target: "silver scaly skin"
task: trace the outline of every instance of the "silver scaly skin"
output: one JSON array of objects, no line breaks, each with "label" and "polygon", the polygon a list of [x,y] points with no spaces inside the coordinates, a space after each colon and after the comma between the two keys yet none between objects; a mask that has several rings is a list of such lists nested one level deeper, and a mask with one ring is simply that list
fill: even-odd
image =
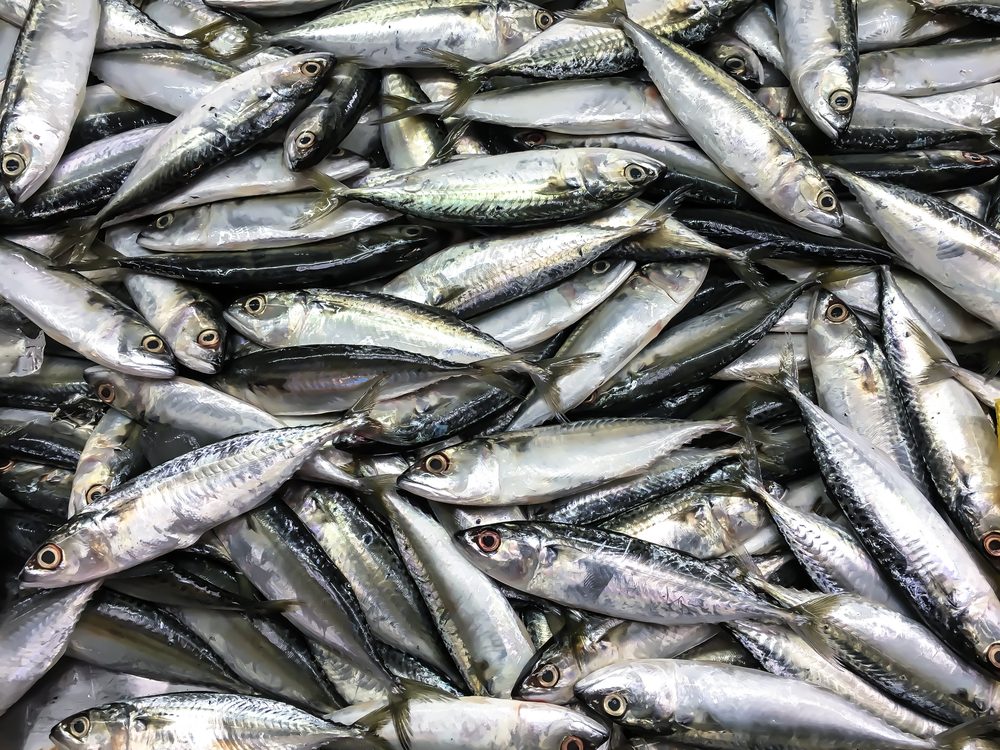
[{"label": "silver scaly skin", "polygon": [[346,424],[284,428],[235,437],[192,451],[147,472],[113,490],[55,531],[22,570],[21,581],[24,587],[53,588],[101,578],[195,543],[209,529],[259,505],[323,445],[350,427]]},{"label": "silver scaly skin", "polygon": [[844,223],[838,200],[807,152],[792,136],[784,125],[737,82],[700,56],[673,42],[660,40],[641,25],[623,17],[619,17],[624,31],[636,46],[646,69],[670,110],[695,141],[725,174],[766,206],[790,222],[819,234],[835,235]]},{"label": "silver scaly skin", "polygon": [[859,89],[903,96],[922,96],[961,90],[993,82],[1000,78],[1000,71],[994,51],[996,43],[992,40],[972,40],[948,44],[928,45],[918,49],[903,48],[865,53],[860,58]]},{"label": "silver scaly skin", "polygon": [[174,361],[164,342],[138,313],[98,286],[78,274],[54,267],[45,258],[9,242],[0,240],[3,253],[0,259],[0,295],[54,340],[71,348],[95,362],[130,373],[150,377],[169,377],[174,374]]},{"label": "silver scaly skin", "polygon": [[355,58],[366,67],[436,66],[437,62],[428,46],[478,62],[492,62],[511,52],[553,23],[554,18],[551,13],[523,0],[374,0],[357,6],[332,11],[302,25],[272,34],[266,40],[272,43],[292,45],[326,51],[341,57]]},{"label": "silver scaly skin", "polygon": [[112,750],[125,747],[135,750],[192,750],[196,748],[228,748],[232,750],[257,750],[266,746],[280,747],[286,750],[316,750],[323,747],[365,747],[367,732],[318,718],[299,708],[267,698],[219,693],[192,692],[159,695],[108,704],[83,711],[64,720],[52,729],[50,739],[62,750]]},{"label": "silver scaly skin", "polygon": [[798,99],[806,109],[814,123],[830,138],[836,139],[850,123],[858,88],[858,48],[855,0],[778,0],[775,7],[781,48],[786,72]]},{"label": "silver scaly skin", "polygon": [[0,99],[0,180],[14,201],[20,203],[32,196],[54,170],[68,143],[73,123],[82,105],[101,12],[98,0],[31,0],[14,52]]},{"label": "silver scaly skin", "polygon": [[882,275],[883,288],[881,302],[884,341],[887,355],[912,421],[933,486],[954,520],[972,543],[993,561],[1000,559],[1000,449],[991,419],[983,411],[975,395],[954,379],[937,376],[937,361],[954,363],[954,356],[948,346],[930,330],[894,282],[890,273],[886,270]]},{"label": "silver scaly skin", "polygon": [[[400,170],[425,166],[438,156],[445,144],[447,133],[443,125],[436,116],[419,114],[410,117],[384,122],[379,125],[381,140],[390,168]],[[403,71],[388,71],[382,76],[381,93],[381,113],[384,118],[402,111],[393,102],[392,97],[397,97],[424,107],[429,101],[415,81]]]},{"label": "silver scaly skin", "polygon": [[129,478],[141,467],[143,459],[139,449],[141,427],[138,422],[113,409],[109,409],[95,426],[81,452],[81,456],[73,478],[72,491],[69,502],[69,518],[84,509],[88,504],[107,493]]}]

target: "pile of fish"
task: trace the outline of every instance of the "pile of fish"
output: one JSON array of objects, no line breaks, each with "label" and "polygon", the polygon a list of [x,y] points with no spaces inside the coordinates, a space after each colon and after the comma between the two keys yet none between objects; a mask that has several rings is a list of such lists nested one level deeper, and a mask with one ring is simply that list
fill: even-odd
[{"label": "pile of fish", "polygon": [[1000,10],[997,0],[666,0],[550,2],[475,0],[0,0],[0,60],[7,60],[0,119],[0,746],[14,750],[666,750],[995,750],[1000,747],[1000,186]]}]

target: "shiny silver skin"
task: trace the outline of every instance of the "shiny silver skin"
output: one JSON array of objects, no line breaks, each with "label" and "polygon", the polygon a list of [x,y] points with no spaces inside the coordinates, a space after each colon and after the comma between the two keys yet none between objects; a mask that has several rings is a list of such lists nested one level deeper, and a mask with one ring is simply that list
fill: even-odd
[{"label": "shiny silver skin", "polygon": [[[425,698],[417,697],[408,701],[406,716],[400,720],[400,730],[387,709],[361,722],[362,726],[371,725],[375,734],[394,750],[402,750],[407,747],[417,750],[498,750],[515,747],[529,747],[541,750],[559,750],[566,747],[576,747],[582,750],[596,750],[606,744],[610,733],[605,725],[581,712],[563,706],[483,697],[444,698],[437,695],[431,695]],[[408,741],[403,743],[400,737],[405,731]]]},{"label": "shiny silver skin", "polygon": [[99,581],[59,590],[23,593],[0,609],[0,702],[0,713],[4,712],[18,701],[59,659],[66,650],[68,639],[91,597],[100,585]]},{"label": "shiny silver skin", "polygon": [[[781,354],[788,346],[792,347],[793,360],[797,370],[808,373],[810,366],[806,337],[803,333],[784,332],[769,333],[743,354],[712,375],[715,380],[730,380],[756,381],[778,374]],[[774,331],[782,321],[770,330]],[[782,320],[787,320],[787,316],[783,316]]]},{"label": "shiny silver skin", "polygon": [[[219,303],[200,288],[171,279],[132,272],[124,272],[124,284],[137,309],[162,337],[179,363],[197,372],[211,375],[221,368],[225,349],[226,327],[223,322]],[[118,253],[126,257],[144,256],[151,253],[137,244],[138,229],[133,225],[125,225],[108,231],[105,235],[105,242]]]},{"label": "shiny silver skin", "polygon": [[225,11],[233,11],[263,18],[281,18],[302,13],[312,12],[327,7],[336,0],[210,0],[208,6]]},{"label": "shiny silver skin", "polygon": [[654,339],[697,293],[708,271],[708,262],[688,263],[654,263],[641,268],[605,302],[578,325],[556,353],[556,357],[592,354],[598,355],[556,381],[556,394],[551,405],[536,392],[524,402],[512,424],[515,429],[522,429],[544,423],[554,415],[554,406],[566,411],[579,405],[618,372]]},{"label": "shiny silver skin", "polygon": [[[910,302],[935,332],[947,339],[965,343],[975,343],[994,338],[996,334],[992,326],[967,312],[921,276],[901,268],[893,270],[894,279]],[[843,300],[855,312],[877,317],[879,313],[879,280],[876,272],[860,272],[865,269],[857,269],[860,274],[843,279],[829,281],[825,286]],[[801,281],[815,273],[815,266],[788,261],[763,261],[789,278]]]},{"label": "shiny silver skin", "polygon": [[884,340],[888,359],[897,380],[923,454],[932,483],[951,515],[975,546],[992,559],[1000,558],[1000,449],[992,421],[983,411],[975,395],[954,379],[934,377],[937,361],[956,362],[950,348],[926,326],[888,273],[882,273],[883,290],[881,302]]},{"label": "shiny silver skin", "polygon": [[996,96],[1000,90],[1000,83],[991,83],[957,91],[918,97],[913,97],[913,103],[942,116],[950,117],[970,127],[981,127],[990,129],[1000,115],[1000,105]]},{"label": "shiny silver skin", "polygon": [[143,103],[172,115],[181,115],[218,84],[238,74],[238,69],[195,52],[170,49],[154,50],[122,50],[100,54],[94,57],[92,67],[94,74],[125,98]]},{"label": "shiny silver skin", "polygon": [[[450,504],[499,506],[542,503],[642,472],[666,455],[703,435],[735,429],[732,419],[696,422],[649,419],[606,419],[503,432],[494,436],[472,440],[444,448],[413,465],[397,479],[399,487],[421,497]],[[574,455],[578,460],[568,470],[565,456]]]},{"label": "shiny silver skin", "polygon": [[786,378],[783,384],[800,409],[826,487],[850,521],[864,546],[921,616],[949,638],[954,645],[1000,673],[1000,601],[994,584],[973,552],[942,517],[934,505],[892,459],[857,432],[837,421],[810,401],[792,381]]},{"label": "shiny silver skin", "polygon": [[[625,78],[603,78],[595,80],[549,81],[496,89],[476,94],[448,113],[462,118],[506,127],[533,128],[571,135],[610,135],[625,132],[673,140],[688,140],[689,136],[667,109],[655,87],[648,83]],[[448,111],[448,101],[415,106],[411,111],[438,114]]]},{"label": "shiny silver skin", "polygon": [[375,0],[357,6],[332,11],[299,26],[272,34],[267,39],[271,43],[296,45],[326,51],[341,57],[357,58],[366,67],[380,68],[404,66],[438,66],[437,58],[427,51],[428,40],[435,40],[436,49],[478,62],[492,62],[514,50],[537,34],[542,27],[552,23],[552,15],[533,4],[519,0]]},{"label": "shiny silver skin", "polygon": [[94,501],[131,477],[142,465],[143,459],[139,449],[142,425],[114,409],[109,409],[97,424],[84,446],[74,475],[69,505],[69,518]]},{"label": "shiny silver skin", "polygon": [[778,0],[775,5],[780,44],[785,65],[784,70],[796,95],[814,122],[828,137],[836,139],[850,123],[858,87],[858,48],[855,0]]},{"label": "shiny silver skin", "polygon": [[[438,156],[445,144],[447,134],[445,128],[434,113],[430,115],[420,114],[397,120],[382,122],[379,126],[381,143],[390,167],[399,170],[425,166]],[[381,116],[387,117],[404,110],[385,97],[397,97],[424,107],[430,102],[415,81],[403,71],[387,71],[382,75],[381,90]]]},{"label": "shiny silver skin", "polygon": [[985,224],[990,225],[986,217],[990,207],[992,182],[984,186],[975,186],[962,190],[943,193],[942,197],[957,208]]},{"label": "shiny silver skin", "polygon": [[578,218],[597,213],[635,196],[662,173],[663,164],[642,154],[616,149],[590,148],[567,148],[470,157],[421,169],[370,175],[365,183],[353,188],[342,186],[332,188],[333,197],[342,200],[359,200],[427,219],[482,226],[518,226]]},{"label": "shiny silver skin", "polygon": [[534,649],[524,625],[507,600],[490,579],[469,562],[453,542],[452,534],[388,485],[381,485],[379,495],[403,558],[439,630],[445,646],[472,692],[477,695],[509,697],[522,671],[532,658]]},{"label": "shiny silver skin", "polygon": [[570,525],[530,521],[502,523],[468,529],[456,535],[463,551],[473,563],[491,577],[519,591],[566,606],[618,618],[662,625],[698,625],[745,619],[775,622],[790,621],[793,615],[765,601],[707,563],[676,551],[612,532]]},{"label": "shiny silver skin", "polygon": [[1000,326],[1000,232],[983,224],[944,200],[906,188],[860,177],[836,166],[829,170],[851,190],[894,251],[911,267],[967,310],[996,327]]},{"label": "shiny silver skin", "polygon": [[797,508],[786,502],[792,493],[787,493],[780,499],[765,491],[757,490],[755,495],[768,511],[794,555],[819,589],[827,593],[856,593],[902,613],[908,613],[907,605],[901,602],[891,584],[854,536],[841,526],[807,509]]},{"label": "shiny silver skin", "polygon": [[344,204],[316,221],[301,226],[302,217],[316,206],[319,194],[313,191],[224,200],[172,211],[160,215],[140,233],[138,243],[147,249],[174,252],[215,250],[225,251],[248,250],[299,245],[340,237],[390,221],[398,216],[396,212],[356,202]]},{"label": "shiny silver skin", "polygon": [[[133,377],[102,368],[89,368],[84,375],[96,394],[115,409],[145,424],[163,424],[194,435],[201,442],[208,443],[246,433],[281,428],[285,423],[260,409],[198,381],[180,377],[163,380]],[[301,472],[310,477],[348,487],[358,487],[355,458],[330,445],[321,449],[303,465]]]},{"label": "shiny silver skin", "polygon": [[776,17],[773,9],[765,3],[758,2],[745,12],[733,25],[733,33],[741,40],[747,44],[762,57],[780,70],[784,71],[786,66],[780,40]]},{"label": "shiny silver skin", "polygon": [[919,48],[902,48],[866,53],[860,57],[859,89],[903,96],[922,96],[956,91],[994,82],[1000,78],[1000,64],[993,53],[996,47],[996,40],[972,40],[964,42],[923,46]]},{"label": "shiny silver skin", "polygon": [[472,239],[452,245],[409,268],[384,285],[382,293],[447,310],[463,317],[477,314],[506,302],[544,289],[595,261],[607,251],[624,240],[658,230],[658,217],[639,212],[632,221],[626,216],[620,227],[600,219]]},{"label": "shiny silver skin", "polygon": [[780,539],[771,517],[749,493],[741,488],[706,484],[691,486],[663,498],[628,509],[597,525],[602,528],[673,549],[703,560],[718,558],[730,554],[733,545],[739,543],[750,555],[771,551]]},{"label": "shiny silver skin", "polygon": [[147,15],[170,33],[180,36],[191,36],[207,46],[207,55],[229,61],[254,50],[258,41],[252,28],[241,19],[234,15],[214,10],[200,0],[144,0],[143,9]]},{"label": "shiny silver skin", "polygon": [[879,750],[929,749],[938,746],[931,740],[918,738],[893,727],[847,699],[809,683],[742,667],[674,659],[649,659],[603,668],[577,683],[576,696],[603,716],[609,716],[608,709],[612,707],[615,721],[641,731],[667,733],[681,727],[696,732],[725,732],[738,742],[777,748],[812,747]]},{"label": "shiny silver skin", "polygon": [[[459,85],[459,79],[444,69],[422,68],[411,69],[410,74],[431,103],[446,100],[454,95]],[[452,139],[452,147],[455,155],[478,155],[493,153],[480,128],[464,122],[464,131],[457,139]],[[449,117],[442,120],[445,126],[451,130],[463,123],[461,119]]]},{"label": "shiny silver skin", "polygon": [[190,178],[243,152],[291,119],[322,84],[332,65],[330,55],[318,54],[300,55],[270,63],[237,75],[217,85],[158,133],[146,149],[115,196],[102,209],[94,220],[95,225],[175,191]]},{"label": "shiny silver skin", "polygon": [[996,408],[996,404],[1000,401],[1000,379],[993,377],[987,377],[961,367],[947,360],[942,361],[938,360],[935,365],[942,371],[947,373],[975,395],[988,408]]},{"label": "shiny silver skin", "polygon": [[383,346],[430,356],[453,363],[468,363],[509,354],[509,350],[497,341],[450,314],[394,297],[366,292],[344,292],[320,289],[270,292],[237,300],[224,312],[227,322],[250,339],[268,347],[302,346],[312,344],[350,344]]},{"label": "shiny silver skin", "polygon": [[23,587],[53,588],[100,578],[195,543],[207,530],[260,504],[326,443],[347,428],[343,423],[265,431],[233,438],[184,454],[143,474],[113,490],[55,531],[36,555],[26,563],[20,575]]},{"label": "shiny silver skin", "polygon": [[[289,171],[283,163],[282,150],[277,146],[263,145],[193,180],[171,195],[130,212],[115,220],[111,224],[144,216],[159,216],[179,210],[215,202],[310,190],[314,186],[308,176]],[[368,161],[353,154],[335,153],[313,167],[321,173],[336,180],[348,179],[367,171]]]},{"label": "shiny silver skin", "polygon": [[0,263],[0,295],[26,317],[45,331],[46,335],[97,363],[134,374],[149,377],[170,377],[174,372],[173,359],[153,330],[136,312],[102,289],[78,274],[53,267],[44,258],[10,243],[0,240],[3,253]]},{"label": "shiny silver skin", "polygon": [[[197,40],[179,38],[166,31],[128,0],[102,0],[100,4],[101,11],[95,47],[98,52],[118,49],[140,47],[165,47],[194,48],[198,46]],[[21,27],[27,14],[29,4],[28,0],[4,0],[0,5],[0,18],[9,23]]]},{"label": "shiny silver skin", "polygon": [[450,658],[442,648],[434,625],[401,559],[392,546],[390,534],[384,524],[357,500],[337,490],[306,485],[298,485],[291,488],[283,497],[284,501],[308,528],[325,552],[346,577],[359,601],[374,635],[387,644],[418,657],[446,673],[453,670]]},{"label": "shiny silver skin", "polygon": [[782,590],[771,593],[787,604],[797,598],[799,609],[808,616],[808,630],[832,651],[836,658],[888,693],[924,712],[948,723],[959,723],[984,715],[996,715],[1000,707],[1000,683],[960,657],[923,625],[895,611],[855,594],[819,597],[810,592]]},{"label": "shiny silver skin", "polygon": [[281,614],[301,633],[329,649],[336,658],[349,665],[384,690],[391,689],[395,680],[386,670],[363,612],[346,578],[325,554],[308,529],[282,501],[276,500],[252,512],[219,525],[214,532],[234,562],[253,585],[268,599],[274,601],[296,601],[296,605],[285,608]]},{"label": "shiny silver skin", "polygon": [[0,313],[0,375],[7,377],[24,377],[37,372],[42,367],[46,343],[45,334],[36,326],[28,321],[9,305],[4,305]]},{"label": "shiny silver skin", "polygon": [[931,720],[887,696],[862,677],[843,666],[834,659],[820,652],[806,639],[784,626],[772,625],[741,621],[728,626],[733,635],[767,671],[779,676],[800,680],[827,690],[855,704],[894,727],[913,735],[929,738],[944,731],[947,726]]},{"label": "shiny silver skin", "polygon": [[316,750],[322,747],[338,748],[364,746],[366,732],[327,721],[288,704],[262,697],[217,693],[189,692],[134,698],[89,709],[64,719],[51,730],[50,739],[62,750],[112,750],[119,747],[127,747],[133,750],[177,750],[181,748],[228,747],[234,750],[251,750],[265,743],[278,745],[289,750]]},{"label": "shiny silver skin", "polygon": [[[670,110],[695,141],[723,173],[768,207],[790,222],[820,234],[833,235],[843,224],[839,203],[810,157],[779,120],[760,104],[737,82],[699,56],[673,42],[662,42],[636,23],[623,18],[623,29],[636,46],[646,68]],[[720,131],[720,123],[727,126]]]},{"label": "shiny silver skin", "polygon": [[626,282],[637,266],[633,261],[612,261],[598,260],[551,289],[532,294],[470,319],[470,323],[485,333],[492,336],[513,351],[519,351],[543,342],[559,332],[568,328],[598,307]]},{"label": "shiny silver skin", "polygon": [[574,700],[573,688],[576,682],[593,672],[606,666],[646,658],[669,658],[680,654],[712,637],[719,629],[713,625],[696,625],[668,626],[592,616],[587,616],[577,622],[568,622],[557,636],[541,646],[536,654],[530,671],[523,675],[515,692],[517,698],[561,704],[567,704]]},{"label": "shiny silver skin", "polygon": [[31,0],[19,38],[12,55],[0,102],[0,181],[15,202],[23,202],[38,190],[55,168],[67,146],[74,121],[82,105],[101,12],[98,0]]},{"label": "shiny silver skin", "polygon": [[927,479],[922,457],[909,426],[906,408],[885,355],[876,339],[853,311],[835,295],[821,288],[815,295],[808,335],[808,351],[819,404],[822,409],[866,438],[887,455],[927,494]]},{"label": "shiny silver skin", "polygon": [[784,80],[783,76],[772,67],[763,62],[750,45],[730,32],[719,32],[710,39],[702,51],[705,58],[732,76],[745,85],[756,86],[775,82],[775,78]]}]

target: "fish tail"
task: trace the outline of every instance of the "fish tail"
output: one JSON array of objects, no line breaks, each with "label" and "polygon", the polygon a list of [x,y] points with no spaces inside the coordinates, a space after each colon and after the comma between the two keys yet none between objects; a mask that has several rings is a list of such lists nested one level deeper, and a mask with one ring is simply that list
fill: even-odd
[{"label": "fish tail", "polygon": [[731,248],[720,248],[716,254],[724,261],[728,268],[756,294],[762,298],[768,299],[770,291],[767,280],[760,268],[756,265],[755,261],[772,257],[775,248],[773,243],[760,243],[743,245]]},{"label": "fish tail", "polygon": [[623,20],[628,18],[627,6],[624,0],[607,0],[607,6],[579,11],[567,10],[562,12],[564,17],[599,25],[614,26],[621,25]]},{"label": "fish tail", "polygon": [[501,355],[503,356],[486,359],[476,362],[470,366],[478,379],[494,387],[516,396],[522,395],[523,389],[519,384],[504,376],[503,372],[519,372],[517,363],[522,359],[519,355]]},{"label": "fish tail", "polygon": [[462,120],[453,126],[447,134],[445,140],[428,163],[428,166],[442,163],[452,158],[455,154],[458,144],[465,135],[471,126],[471,122],[467,120]]},{"label": "fish tail", "polygon": [[684,198],[690,194],[691,190],[690,186],[683,186],[673,190],[643,215],[631,228],[630,234],[641,233],[650,233],[659,230],[663,225],[676,211],[682,203]]},{"label": "fish tail", "polygon": [[313,207],[307,211],[292,225],[292,229],[301,229],[312,224],[326,216],[341,205],[345,200],[346,195],[351,191],[349,187],[318,170],[313,169],[303,172],[323,194]]},{"label": "fish tail", "polygon": [[936,735],[932,739],[936,747],[944,749],[958,749],[966,746],[970,739],[990,737],[1000,731],[1000,723],[995,715],[987,714],[950,728]]},{"label": "fish tail", "polygon": [[397,110],[396,112],[382,116],[372,121],[373,125],[386,124],[422,114],[434,113],[437,103],[423,103],[401,96],[390,94],[384,94],[381,98],[382,104]]},{"label": "fish tail", "polygon": [[422,46],[419,51],[424,54],[433,58],[442,66],[462,76],[465,82],[475,82],[476,91],[479,87],[479,80],[489,75],[493,70],[490,64],[483,64],[452,52]]}]

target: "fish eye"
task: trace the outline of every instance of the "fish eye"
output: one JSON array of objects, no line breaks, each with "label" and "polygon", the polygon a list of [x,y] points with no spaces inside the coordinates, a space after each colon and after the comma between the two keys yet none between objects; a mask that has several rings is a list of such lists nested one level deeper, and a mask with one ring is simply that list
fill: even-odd
[{"label": "fish eye", "polygon": [[330,152],[328,156],[330,158],[342,157],[346,155],[345,149],[338,148]]},{"label": "fish eye", "polygon": [[983,164],[988,162],[989,158],[981,154],[972,152],[963,152],[962,155],[963,159],[972,164]]},{"label": "fish eye", "polygon": [[15,177],[21,174],[27,167],[25,160],[20,154],[14,153],[8,153],[3,155],[0,165],[4,175]]},{"label": "fish eye", "polygon": [[539,131],[532,131],[522,136],[522,142],[527,146],[532,148],[543,145],[545,142],[546,138],[544,133]]},{"label": "fish eye", "polygon": [[640,185],[645,183],[649,174],[645,168],[637,164],[630,164],[625,167],[623,174],[626,180],[633,185]]},{"label": "fish eye", "polygon": [[573,735],[565,736],[560,744],[560,750],[585,750],[585,745],[580,737]]},{"label": "fish eye", "polygon": [[419,226],[410,225],[403,228],[403,234],[408,237],[416,237],[422,235],[422,230]]},{"label": "fish eye", "polygon": [[325,68],[325,66],[321,61],[313,60],[304,62],[300,65],[299,69],[302,74],[308,77],[315,77],[321,74]]},{"label": "fish eye", "polygon": [[113,384],[109,383],[102,383],[96,388],[96,393],[98,397],[102,402],[111,404],[114,400],[116,395],[116,390]]},{"label": "fish eye", "polygon": [[841,323],[847,320],[850,316],[850,312],[846,305],[836,302],[828,306],[825,313],[825,317],[829,322],[836,323]]},{"label": "fish eye", "polygon": [[556,665],[552,664],[546,664],[535,674],[535,681],[540,687],[547,688],[552,688],[557,684],[560,678],[560,671]]},{"label": "fish eye", "polygon": [[148,352],[156,354],[163,353],[166,347],[163,339],[155,335],[147,335],[142,339],[141,344],[142,348]]},{"label": "fish eye", "polygon": [[85,494],[85,498],[88,503],[92,503],[106,494],[108,491],[108,487],[102,484],[98,484],[90,487]]},{"label": "fish eye", "polygon": [[88,718],[82,714],[68,721],[67,728],[68,732],[73,736],[79,739],[84,738],[90,731],[91,724]]},{"label": "fish eye", "polygon": [[746,65],[745,61],[742,57],[735,55],[726,58],[723,64],[725,69],[730,72],[739,74],[746,70]]},{"label": "fish eye", "polygon": [[200,346],[211,349],[218,348],[221,342],[221,336],[218,330],[212,329],[206,329],[198,334],[196,341]]},{"label": "fish eye", "polygon": [[497,551],[501,545],[502,539],[499,533],[492,529],[485,529],[474,535],[474,540],[479,549],[486,554],[491,554]]},{"label": "fish eye", "polygon": [[600,275],[605,273],[611,268],[611,264],[606,260],[599,260],[592,264],[591,269],[594,274]]},{"label": "fish eye", "polygon": [[994,667],[1000,669],[1000,642],[993,642],[988,648],[986,656],[990,664]]},{"label": "fish eye", "polygon": [[173,223],[174,219],[173,213],[165,213],[156,218],[154,222],[154,226],[159,229],[165,229]]},{"label": "fish eye", "polygon": [[317,140],[316,134],[311,131],[304,131],[298,135],[295,140],[297,146],[304,149],[310,148],[316,144]]},{"label": "fish eye", "polygon": [[445,473],[450,468],[450,459],[443,453],[436,453],[427,457],[423,462],[423,468],[431,474],[440,475]]},{"label": "fish eye", "polygon": [[829,190],[824,190],[818,194],[818,206],[825,211],[833,211],[837,206],[837,200],[833,192]]},{"label": "fish eye", "polygon": [[56,544],[49,543],[40,548],[36,554],[35,559],[38,566],[45,570],[55,570],[62,564],[64,557],[62,549]]},{"label": "fish eye", "polygon": [[621,717],[626,713],[627,707],[627,702],[621,694],[617,693],[610,693],[603,698],[602,707],[605,713],[613,717]]},{"label": "fish eye", "polygon": [[582,404],[589,405],[594,403],[598,400],[598,395],[597,391],[593,391],[583,400]]},{"label": "fish eye", "polygon": [[555,21],[555,18],[552,13],[544,10],[539,10],[535,15],[535,22],[537,27],[542,30],[547,29],[553,25]]},{"label": "fish eye", "polygon": [[252,315],[258,315],[263,312],[266,306],[266,298],[262,295],[255,295],[246,300],[243,305],[243,309],[248,313]]},{"label": "fish eye", "polygon": [[991,557],[1000,557],[1000,531],[991,531],[984,536],[982,540],[982,544],[987,554]]},{"label": "fish eye", "polygon": [[844,90],[837,90],[832,93],[828,100],[831,107],[838,113],[845,113],[851,110],[854,104],[854,98],[850,91]]},{"label": "fish eye", "polygon": [[0,473],[5,473],[10,470],[13,469],[16,463],[13,458],[7,458],[0,466]]}]

